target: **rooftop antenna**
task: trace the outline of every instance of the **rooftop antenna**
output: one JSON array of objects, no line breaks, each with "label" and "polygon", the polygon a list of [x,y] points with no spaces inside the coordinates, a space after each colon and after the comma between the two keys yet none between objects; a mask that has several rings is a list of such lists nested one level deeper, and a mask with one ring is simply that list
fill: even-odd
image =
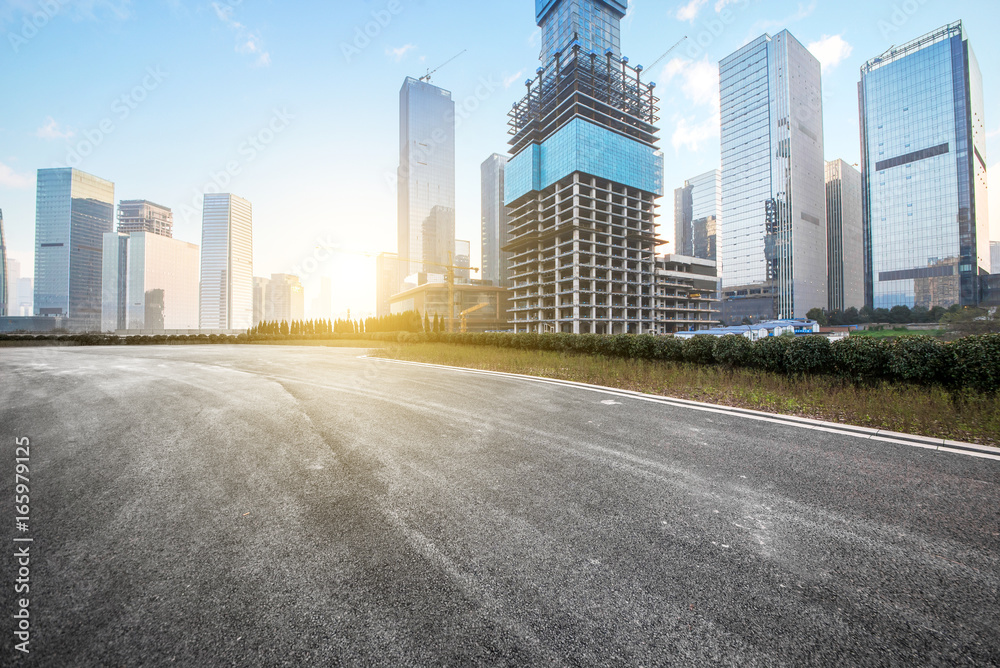
[{"label": "rooftop antenna", "polygon": [[431,76],[439,70],[465,53],[468,49],[463,49],[463,50],[437,67],[432,70],[428,70],[426,74],[418,79],[424,82],[430,82]]}]

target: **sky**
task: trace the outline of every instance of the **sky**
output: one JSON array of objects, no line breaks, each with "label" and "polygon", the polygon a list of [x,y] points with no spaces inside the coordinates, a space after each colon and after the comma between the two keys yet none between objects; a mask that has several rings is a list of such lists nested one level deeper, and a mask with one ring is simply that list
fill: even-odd
[{"label": "sky", "polygon": [[[507,113],[524,92],[523,82],[538,66],[539,37],[532,0],[463,2],[440,0],[215,0],[0,0],[0,68],[4,103],[0,109],[0,201],[10,256],[22,264],[22,277],[33,274],[36,169],[70,165],[116,183],[116,199],[148,199],[174,209],[176,238],[200,244],[202,194],[230,191],[251,201],[254,208],[254,274],[295,273],[303,278],[307,308],[325,275],[333,280],[335,314],[360,316],[375,310],[374,253],[396,250],[396,200],[394,176],[398,160],[398,93],[405,77],[422,75],[465,50],[431,77],[433,83],[451,91],[457,105],[457,238],[473,241],[473,264],[479,267],[480,165],[491,153],[507,153]],[[992,0],[631,0],[622,28],[622,51],[658,85],[666,196],[660,200],[660,236],[673,239],[672,191],[687,178],[720,167],[718,61],[765,32],[775,34],[786,28],[822,62],[826,158],[860,162],[857,89],[860,65],[891,48],[961,18],[983,71],[988,132],[987,161],[991,168],[991,235],[1000,241],[1000,42],[992,38],[1000,24],[1000,4]],[[686,35],[685,41],[653,67],[664,52]]]}]

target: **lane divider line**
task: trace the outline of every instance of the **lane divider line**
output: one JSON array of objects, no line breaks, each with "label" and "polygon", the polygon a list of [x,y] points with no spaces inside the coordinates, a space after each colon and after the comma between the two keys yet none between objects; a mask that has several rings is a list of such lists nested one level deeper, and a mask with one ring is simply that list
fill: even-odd
[{"label": "lane divider line", "polygon": [[749,409],[712,404],[578,382],[527,375],[384,358],[365,354],[357,358],[406,365],[447,370],[476,375],[484,375],[586,390],[613,396],[635,399],[670,406],[739,417],[753,420],[866,439],[899,444],[942,452],[964,455],[1000,461],[1000,448],[931,437],[907,434],[860,426],[828,422],[807,418],[768,413]]}]

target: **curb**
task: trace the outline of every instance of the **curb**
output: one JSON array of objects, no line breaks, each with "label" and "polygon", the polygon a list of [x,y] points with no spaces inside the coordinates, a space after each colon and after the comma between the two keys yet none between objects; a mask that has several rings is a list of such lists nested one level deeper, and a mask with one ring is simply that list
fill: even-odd
[{"label": "curb", "polygon": [[359,359],[368,359],[398,364],[448,370],[472,374],[495,376],[587,390],[609,395],[637,399],[654,403],[708,412],[718,413],[801,428],[850,436],[870,440],[900,444],[925,449],[1000,461],[1000,448],[937,438],[894,432],[886,430],[815,420],[808,418],[769,413],[748,409],[712,404],[578,382],[534,376],[385,358],[363,354]]}]

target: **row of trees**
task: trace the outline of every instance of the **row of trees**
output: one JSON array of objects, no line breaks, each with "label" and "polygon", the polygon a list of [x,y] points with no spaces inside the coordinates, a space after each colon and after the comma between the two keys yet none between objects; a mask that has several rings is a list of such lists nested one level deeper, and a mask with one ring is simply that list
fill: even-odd
[{"label": "row of trees", "polygon": [[273,335],[284,336],[305,336],[338,334],[356,334],[392,332],[411,332],[432,331],[429,329],[425,330],[418,311],[409,311],[404,313],[368,318],[361,320],[351,320],[341,319],[335,320],[325,319],[282,321],[264,321],[246,331],[251,336]]},{"label": "row of trees", "polygon": [[844,311],[828,311],[818,308],[814,308],[807,313],[807,317],[817,321],[823,326],[841,326],[871,323],[906,324],[915,323],[939,323],[946,315],[959,313],[964,309],[956,304],[947,309],[940,306],[936,306],[930,309],[922,306],[917,306],[913,308],[903,305],[895,306],[891,309],[880,308],[874,309],[867,306],[860,309],[853,307],[849,308]]}]

